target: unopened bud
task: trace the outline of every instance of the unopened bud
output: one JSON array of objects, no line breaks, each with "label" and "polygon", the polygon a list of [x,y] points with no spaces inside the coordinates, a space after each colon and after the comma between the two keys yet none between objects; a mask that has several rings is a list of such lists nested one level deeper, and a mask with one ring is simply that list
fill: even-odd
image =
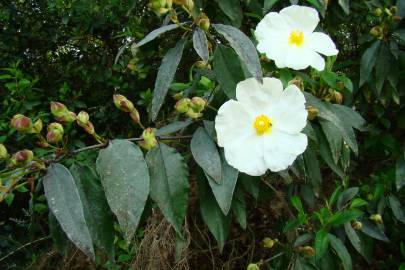
[{"label": "unopened bud", "polygon": [[208,17],[205,13],[201,13],[196,20],[196,24],[202,29],[207,33],[210,27],[210,21]]},{"label": "unopened bud", "polygon": [[50,102],[51,110],[52,115],[53,115],[58,118],[63,116],[69,112],[66,106],[63,104],[59,102]]},{"label": "unopened bud", "polygon": [[370,34],[375,37],[379,39],[381,39],[383,36],[383,30],[381,26],[377,26],[373,27],[370,31]]},{"label": "unopened bud", "polygon": [[191,100],[188,98],[184,98],[177,101],[177,102],[175,106],[176,111],[178,111],[180,113],[187,113],[188,109],[189,111]]},{"label": "unopened bud", "polygon": [[380,17],[381,16],[383,12],[381,8],[376,8],[373,13],[376,17]]},{"label": "unopened bud", "polygon": [[116,107],[120,110],[121,110],[125,112],[131,112],[135,109],[133,103],[126,98],[125,96],[117,94],[116,93],[113,97],[113,100]]},{"label": "unopened bud", "polygon": [[149,8],[153,11],[159,16],[166,14],[171,9],[172,5],[172,0],[150,0],[148,4]]},{"label": "unopened bud", "polygon": [[57,121],[63,123],[70,123],[74,122],[77,118],[77,116],[74,112],[68,111],[68,112],[60,117],[56,118]]},{"label": "unopened bud", "polygon": [[42,131],[43,127],[43,123],[41,119],[38,119],[33,125],[32,130],[31,128],[30,133],[37,134],[38,134]]},{"label": "unopened bud", "polygon": [[203,114],[199,112],[195,112],[192,108],[189,108],[189,109],[186,113],[187,116],[193,119],[197,119],[203,116]]},{"label": "unopened bud", "polygon": [[155,129],[150,128],[146,128],[143,132],[141,138],[142,136],[142,141],[138,142],[139,145],[146,150],[149,150],[157,146],[158,142],[155,135]]},{"label": "unopened bud", "polygon": [[191,0],[173,0],[173,3],[180,5],[182,5],[190,11],[192,11],[194,8],[194,2]]},{"label": "unopened bud", "polygon": [[343,96],[340,92],[336,91],[334,91],[333,94],[333,98],[336,103],[341,104],[342,104],[343,100]]},{"label": "unopened bud", "polygon": [[198,97],[193,97],[191,100],[190,106],[194,111],[198,113],[202,112],[207,104],[207,102],[204,98]]},{"label": "unopened bud", "polygon": [[276,241],[268,237],[267,237],[263,239],[262,242],[263,247],[266,248],[271,249],[274,245],[276,242]]},{"label": "unopened bud", "polygon": [[129,114],[132,120],[136,123],[140,123],[140,116],[138,110],[134,108],[135,109],[131,112]]},{"label": "unopened bud", "polygon": [[360,221],[356,221],[352,223],[352,228],[356,230],[360,230],[362,227],[362,223]]},{"label": "unopened bud", "polygon": [[312,106],[307,106],[306,111],[307,109],[308,114],[307,119],[311,121],[315,119],[318,115],[319,111],[318,109]]},{"label": "unopened bud", "polygon": [[304,84],[303,79],[299,76],[297,76],[295,77],[287,83],[289,84],[287,85],[291,85],[293,84],[298,87],[301,91],[304,91]]},{"label": "unopened bud", "polygon": [[195,66],[198,68],[202,69],[206,69],[210,70],[212,69],[211,65],[203,61],[197,61],[196,63],[195,61]]},{"label": "unopened bud", "polygon": [[398,6],[392,6],[390,7],[390,11],[394,16],[396,14],[398,10],[397,7]]},{"label": "unopened bud", "polygon": [[47,141],[52,144],[56,144],[57,143],[63,139],[64,131],[63,127],[61,124],[57,123],[52,123],[48,126]]},{"label": "unopened bud", "polygon": [[251,263],[247,266],[246,270],[260,270],[260,268],[257,264]]},{"label": "unopened bud", "polygon": [[0,143],[0,160],[5,159],[9,158],[8,157],[8,152],[6,148],[3,144]]},{"label": "unopened bud", "polygon": [[301,247],[298,247],[297,250],[298,252],[303,254],[308,257],[312,257],[315,256],[315,250],[310,246],[305,246]]},{"label": "unopened bud", "polygon": [[34,157],[34,155],[32,151],[28,150],[25,149],[25,150],[18,151],[18,152],[14,154],[10,160],[10,164],[13,166],[17,166],[22,164],[26,164],[32,161]]},{"label": "unopened bud", "polygon": [[86,132],[91,135],[94,135],[95,133],[95,131],[93,123],[89,121],[86,126],[83,127],[83,128],[85,131]]},{"label": "unopened bud", "polygon": [[173,99],[177,101],[183,98],[184,93],[183,92],[179,92],[173,95]]},{"label": "unopened bud", "polygon": [[14,115],[11,121],[11,127],[15,128],[17,131],[22,132],[29,132],[32,128],[33,124],[31,119],[23,115],[19,114],[15,115]]},{"label": "unopened bud", "polygon": [[382,216],[379,214],[374,214],[369,217],[369,218],[375,222],[381,224],[383,223]]},{"label": "unopened bud", "polygon": [[81,111],[77,116],[76,120],[78,125],[82,127],[86,126],[88,124],[89,120],[89,116],[87,112],[85,111]]}]

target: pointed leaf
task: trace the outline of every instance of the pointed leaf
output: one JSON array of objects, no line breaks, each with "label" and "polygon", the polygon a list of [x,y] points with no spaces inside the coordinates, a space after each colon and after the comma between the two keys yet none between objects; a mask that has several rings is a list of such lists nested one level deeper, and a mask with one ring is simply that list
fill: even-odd
[{"label": "pointed leaf", "polygon": [[316,154],[312,148],[308,147],[306,151],[305,151],[303,155],[305,167],[305,173],[307,177],[308,177],[316,195],[319,195],[319,191],[322,180],[319,162]]},{"label": "pointed leaf", "polygon": [[361,231],[365,234],[375,239],[380,240],[386,242],[390,242],[390,241],[383,231],[378,227],[369,221],[364,219],[361,220],[362,224]]},{"label": "pointed leaf", "polygon": [[130,242],[137,228],[148,197],[150,185],[150,181],[148,169],[142,152],[137,145],[125,140],[112,140],[107,148],[101,150],[97,159],[97,170],[100,176],[107,200],[112,212],[116,215],[126,241]]},{"label": "pointed leaf", "polygon": [[376,56],[381,44],[382,43],[378,40],[378,41],[374,42],[372,46],[365,51],[361,59],[360,66],[360,79],[359,86],[361,87],[369,78],[374,67],[376,63]]},{"label": "pointed leaf", "polygon": [[347,249],[343,243],[340,239],[331,234],[328,234],[328,237],[332,247],[335,251],[338,256],[342,262],[343,268],[346,270],[351,270],[352,268],[352,262],[351,257]]},{"label": "pointed leaf", "polygon": [[159,136],[171,134],[186,128],[187,127],[194,122],[190,119],[188,119],[184,121],[176,121],[169,124],[160,128],[156,131],[156,136]]},{"label": "pointed leaf", "polygon": [[173,80],[178,66],[182,57],[183,52],[186,41],[186,39],[181,39],[174,48],[169,49],[162,61],[162,63],[159,69],[156,80],[155,85],[152,102],[152,107],[151,111],[152,115],[152,120],[155,120],[167,94],[167,92]]},{"label": "pointed leaf", "polygon": [[148,34],[139,42],[135,45],[138,47],[142,46],[149,42],[153,40],[160,35],[164,33],[175,29],[184,24],[185,23],[182,23],[178,24],[174,24],[166,25],[152,31]]},{"label": "pointed leaf", "polygon": [[208,42],[205,32],[198,27],[197,27],[194,32],[193,37],[193,44],[194,48],[197,53],[205,63],[207,63],[209,59]]},{"label": "pointed leaf", "polygon": [[396,219],[405,224],[405,214],[400,202],[394,195],[390,195],[388,199],[389,199],[389,204],[392,211]]},{"label": "pointed leaf", "polygon": [[372,252],[371,247],[372,249],[372,243],[370,243],[369,238],[366,237],[360,232],[355,231],[352,227],[350,223],[346,223],[344,226],[346,234],[348,238],[353,246],[363,257],[366,261],[370,262],[371,260]]},{"label": "pointed leaf", "polygon": [[240,4],[240,0],[222,0],[217,2],[220,8],[225,14],[232,21],[232,25],[236,27],[240,27],[243,15],[243,13]]},{"label": "pointed leaf", "polygon": [[151,198],[156,202],[165,217],[173,226],[178,234],[182,234],[182,228],[187,208],[189,187],[187,166],[182,156],[173,148],[159,142],[159,145],[147,153],[146,160],[149,170],[151,183],[150,194]]},{"label": "pointed leaf", "polygon": [[335,125],[334,123],[321,119],[319,121],[326,138],[329,143],[329,144],[334,162],[337,164],[339,159],[341,155],[343,137],[339,130]]},{"label": "pointed leaf", "polygon": [[238,184],[235,190],[235,194],[232,203],[232,210],[236,217],[236,219],[240,225],[243,229],[246,229],[247,224],[246,209],[246,203],[242,186]]},{"label": "pointed leaf", "polygon": [[320,260],[326,252],[328,248],[329,242],[329,240],[327,236],[327,232],[323,230],[321,230],[317,232],[315,238],[315,254],[316,260]]},{"label": "pointed leaf", "polygon": [[76,186],[73,178],[68,169],[60,164],[56,163],[50,165],[43,179],[44,188],[49,207],[53,214],[56,218],[69,239],[81,250],[88,256],[95,260],[95,255],[91,237],[85,220],[82,203]]},{"label": "pointed leaf", "polygon": [[344,204],[345,205],[356,196],[359,191],[359,188],[357,187],[353,187],[348,189],[347,189],[341,193],[337,201],[337,207],[339,210],[343,208]]}]

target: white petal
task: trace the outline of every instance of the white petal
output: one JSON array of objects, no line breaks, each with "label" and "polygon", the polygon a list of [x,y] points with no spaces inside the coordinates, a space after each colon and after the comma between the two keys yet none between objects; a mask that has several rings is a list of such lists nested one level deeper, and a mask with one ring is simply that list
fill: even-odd
[{"label": "white petal", "polygon": [[284,50],[285,58],[285,66],[291,68],[295,70],[300,70],[305,69],[310,65],[312,61],[311,62],[312,51],[309,50],[305,48],[298,48],[291,46],[286,46]]},{"label": "white petal", "polygon": [[302,6],[293,5],[288,7],[281,10],[280,14],[289,24],[291,28],[305,32],[313,32],[319,22],[319,16],[317,11],[313,8]]},{"label": "white petal", "polygon": [[309,64],[317,70],[320,71],[324,70],[325,66],[325,61],[323,57],[316,52],[313,51],[312,53],[311,64]]},{"label": "white petal", "polygon": [[270,12],[260,21],[256,28],[255,33],[256,38],[259,42],[265,39],[273,38],[274,35],[277,35],[277,33],[288,33],[292,30],[289,27],[289,26],[282,16],[279,14],[275,12]]},{"label": "white petal", "polygon": [[253,131],[251,134],[234,141],[232,144],[227,144],[224,149],[225,151],[225,157],[228,163],[232,166],[240,171],[249,175],[256,176],[262,175],[266,172],[267,168],[264,159],[263,155],[264,147],[264,143],[263,136],[257,136]]},{"label": "white petal", "polygon": [[282,84],[280,80],[273,78],[263,78],[263,84],[261,84],[254,78],[250,78],[245,80],[238,83],[236,90],[236,97],[238,101],[242,103],[245,108],[254,114],[255,118],[259,114],[263,113],[263,110],[268,107],[277,102],[283,90]]},{"label": "white petal", "polygon": [[307,146],[307,136],[301,133],[293,135],[288,134],[284,133],[274,130],[267,138],[264,143],[265,147],[265,153],[264,157],[266,165],[270,170],[275,172],[287,169],[294,161],[298,155],[302,154],[305,150]]},{"label": "white petal", "polygon": [[315,32],[309,35],[308,36],[308,46],[310,47],[317,52],[327,56],[337,55],[338,51],[334,43],[330,37],[324,33],[319,32]]},{"label": "white petal", "polygon": [[300,132],[306,126],[307,120],[307,112],[305,108],[305,98],[302,92],[298,87],[294,85],[289,85],[283,92],[279,103],[275,106],[270,115],[273,121],[273,130],[280,131],[291,134],[296,134]]},{"label": "white petal", "polygon": [[215,127],[219,146],[223,147],[227,144],[232,142],[242,137],[251,132],[254,119],[245,109],[240,103],[234,100],[231,100],[226,102],[219,108],[218,113],[215,119]]}]

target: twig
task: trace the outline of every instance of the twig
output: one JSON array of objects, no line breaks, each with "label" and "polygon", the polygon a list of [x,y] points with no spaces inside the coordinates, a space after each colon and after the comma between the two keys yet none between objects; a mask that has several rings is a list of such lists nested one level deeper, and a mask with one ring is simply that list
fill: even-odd
[{"label": "twig", "polygon": [[50,238],[50,236],[46,236],[35,240],[31,242],[29,242],[21,246],[15,250],[9,253],[1,258],[0,257],[0,262],[13,255],[19,251],[27,247],[28,246],[32,245],[39,242],[46,240]]}]

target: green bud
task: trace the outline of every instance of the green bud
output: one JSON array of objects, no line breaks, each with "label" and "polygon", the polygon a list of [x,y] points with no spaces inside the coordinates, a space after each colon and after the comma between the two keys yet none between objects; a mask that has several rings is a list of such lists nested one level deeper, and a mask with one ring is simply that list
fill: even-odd
[{"label": "green bud", "polygon": [[155,129],[149,128],[148,128],[143,131],[142,136],[141,136],[143,140],[137,143],[140,145],[140,146],[146,150],[149,150],[157,146],[158,142],[155,135]]},{"label": "green bud", "polygon": [[360,221],[356,221],[352,223],[352,228],[356,230],[360,230],[362,227],[362,223]]},{"label": "green bud", "polygon": [[179,92],[173,95],[173,99],[177,101],[183,98],[183,94],[185,94],[183,92]]},{"label": "green bud", "polygon": [[55,144],[62,140],[63,139],[64,131],[64,130],[62,125],[58,123],[52,123],[48,126],[47,141],[50,143]]},{"label": "green bud", "polygon": [[19,114],[15,115],[14,115],[11,121],[11,127],[15,128],[17,131],[22,132],[29,132],[32,128],[33,127],[32,120],[29,118],[23,115]]},{"label": "green bud", "polygon": [[382,27],[378,26],[373,27],[370,31],[370,34],[375,37],[379,39],[381,39],[383,36],[383,31]]},{"label": "green bud", "polygon": [[383,223],[382,216],[379,214],[374,214],[369,217],[369,218],[375,222],[381,224]]},{"label": "green bud", "polygon": [[91,135],[94,135],[95,133],[94,124],[93,126],[92,122],[89,121],[86,126],[83,127],[85,131],[86,132]]},{"label": "green bud", "polygon": [[187,116],[193,119],[197,119],[203,116],[203,114],[199,112],[195,112],[192,108],[189,108],[189,109],[186,113]]},{"label": "green bud", "polygon": [[398,6],[392,6],[390,7],[390,11],[394,16],[396,14],[398,10],[397,7]]},{"label": "green bud", "polygon": [[128,100],[125,96],[117,94],[116,94],[113,96],[113,100],[116,107],[120,110],[126,112],[130,112],[134,111],[135,108],[132,102]]},{"label": "green bud", "polygon": [[0,160],[5,159],[9,158],[8,157],[8,152],[6,148],[3,144],[0,143]]},{"label": "green bud", "polygon": [[273,247],[276,242],[276,241],[268,237],[267,237],[263,239],[262,242],[264,248],[268,248],[269,249]]},{"label": "green bud", "polygon": [[260,268],[257,264],[251,263],[247,266],[247,268],[245,269],[250,270],[260,270]]},{"label": "green bud", "polygon": [[79,126],[83,127],[87,125],[89,121],[89,116],[87,112],[83,111],[81,111],[77,116],[77,117],[76,121]]},{"label": "green bud", "polygon": [[201,13],[196,20],[196,24],[202,29],[207,33],[210,27],[210,21],[208,17],[205,13]]},{"label": "green bud", "polygon": [[37,134],[38,134],[42,131],[43,127],[43,123],[41,119],[38,119],[33,125],[32,130],[31,128],[30,133]]},{"label": "green bud", "polygon": [[308,257],[314,257],[315,255],[315,250],[310,246],[306,246],[302,247],[298,247],[297,250],[298,252],[303,254]]},{"label": "green bud", "polygon": [[210,64],[207,63],[203,61],[197,61],[196,63],[195,61],[195,66],[198,68],[203,69],[207,69],[211,70],[212,69]]},{"label": "green bud", "polygon": [[179,113],[187,113],[188,109],[189,111],[191,100],[188,98],[182,98],[176,103],[175,108]]},{"label": "green bud", "polygon": [[18,151],[18,152],[14,154],[10,160],[10,165],[12,166],[16,166],[29,163],[30,162],[33,160],[34,156],[33,152],[25,149],[25,150]]},{"label": "green bud", "polygon": [[391,13],[390,9],[386,8],[384,8],[384,12],[389,16],[392,16],[394,14]]},{"label": "green bud", "polygon": [[170,11],[170,10],[172,6],[172,0],[150,0],[148,4],[149,8],[157,15],[160,16],[165,14]]},{"label": "green bud", "polygon": [[134,108],[135,109],[131,112],[129,114],[132,120],[136,123],[140,123],[140,116],[138,110]]},{"label": "green bud", "polygon": [[381,8],[376,8],[373,13],[374,13],[374,14],[376,17],[380,17],[381,16],[383,12]]},{"label": "green bud", "polygon": [[190,106],[194,111],[198,113],[202,112],[207,104],[207,102],[204,98],[198,97],[193,97],[191,100]]},{"label": "green bud", "polygon": [[306,109],[308,113],[308,117],[307,115],[308,120],[312,121],[313,120],[318,116],[319,110],[316,108],[312,106],[307,106]]},{"label": "green bud", "polygon": [[60,117],[56,118],[57,121],[63,123],[70,123],[74,122],[77,118],[77,116],[74,112],[68,111],[68,112]]},{"label": "green bud", "polygon": [[54,116],[58,118],[63,116],[67,114],[69,112],[66,106],[63,104],[59,102],[51,102],[50,104],[51,108],[51,112]]}]

